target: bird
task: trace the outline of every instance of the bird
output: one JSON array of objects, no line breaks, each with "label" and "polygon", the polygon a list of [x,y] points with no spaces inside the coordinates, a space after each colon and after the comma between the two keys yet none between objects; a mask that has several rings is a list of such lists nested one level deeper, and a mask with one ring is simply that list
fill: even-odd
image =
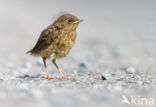
[{"label": "bird", "polygon": [[75,43],[76,37],[76,28],[78,27],[79,23],[83,21],[82,19],[80,20],[75,16],[71,14],[63,14],[56,19],[53,24],[52,24],[42,31],[37,41],[37,42],[33,48],[26,53],[27,54],[29,53],[34,56],[41,57],[42,57],[43,62],[44,64],[44,68],[46,73],[46,77],[42,78],[43,80],[48,79],[48,80],[53,79],[60,79],[57,77],[49,77],[49,75],[47,70],[47,66],[46,62],[48,58],[49,59],[52,58],[52,62],[56,68],[59,73],[60,73],[63,80],[71,80],[71,78],[68,78],[64,76],[64,75],[57,64],[56,63],[56,59],[59,59],[67,56],[69,52]]}]

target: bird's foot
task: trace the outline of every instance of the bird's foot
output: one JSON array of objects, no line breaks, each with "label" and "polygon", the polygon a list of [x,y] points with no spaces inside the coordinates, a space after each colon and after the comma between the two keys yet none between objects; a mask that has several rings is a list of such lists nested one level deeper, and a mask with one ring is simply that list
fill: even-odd
[{"label": "bird's foot", "polygon": [[[55,77],[44,77],[40,79],[44,80],[60,80],[61,78]],[[62,80],[75,80],[72,78],[63,77],[62,76]]]},{"label": "bird's foot", "polygon": [[62,80],[75,80],[72,78],[62,77]]},{"label": "bird's foot", "polygon": [[45,80],[51,80],[51,79],[55,80],[59,80],[59,78],[57,77],[45,77],[40,79]]}]

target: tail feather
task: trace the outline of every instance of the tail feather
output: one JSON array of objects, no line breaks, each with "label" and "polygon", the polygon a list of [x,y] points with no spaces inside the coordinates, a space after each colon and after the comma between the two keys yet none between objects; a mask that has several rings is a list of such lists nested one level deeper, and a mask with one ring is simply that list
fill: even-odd
[{"label": "tail feather", "polygon": [[25,53],[28,54],[30,53],[32,56],[33,52],[34,51],[30,50],[27,52]]}]

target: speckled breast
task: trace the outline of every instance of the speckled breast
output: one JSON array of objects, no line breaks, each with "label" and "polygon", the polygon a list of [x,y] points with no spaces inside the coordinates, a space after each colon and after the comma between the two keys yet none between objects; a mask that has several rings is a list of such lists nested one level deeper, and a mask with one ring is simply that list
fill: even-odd
[{"label": "speckled breast", "polygon": [[73,45],[74,45],[76,37],[76,32],[74,31],[61,31],[60,33],[51,44],[46,50],[47,51],[43,51],[45,52],[44,55],[46,54],[46,57],[50,57],[51,55],[56,58],[61,58],[66,56],[66,54],[67,56],[69,52]]},{"label": "speckled breast", "polygon": [[58,42],[56,42],[56,46],[55,44],[56,48],[55,50],[56,58],[61,58],[66,56],[66,54],[67,56],[69,52],[73,45],[74,45],[76,37],[76,32],[74,31],[65,31],[61,32],[61,34],[59,35],[59,39],[60,38]]}]

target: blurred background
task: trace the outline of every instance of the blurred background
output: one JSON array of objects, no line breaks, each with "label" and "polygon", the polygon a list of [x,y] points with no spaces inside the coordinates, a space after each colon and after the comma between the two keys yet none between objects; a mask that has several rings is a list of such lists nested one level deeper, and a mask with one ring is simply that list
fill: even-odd
[{"label": "blurred background", "polygon": [[[9,103],[5,103],[8,97],[6,89],[10,93],[12,98],[16,98],[13,101],[17,102],[21,100],[20,98],[28,98],[31,96],[20,95],[20,97],[11,94],[20,87],[20,88],[29,90],[34,89],[32,84],[36,85],[34,87],[39,88],[35,83],[30,84],[29,78],[27,85],[20,85],[19,81],[26,81],[25,78],[17,80],[17,76],[22,76],[26,74],[31,75],[39,74],[44,76],[44,72],[40,71],[43,70],[43,65],[40,59],[24,54],[34,46],[42,30],[51,24],[60,15],[64,13],[70,13],[85,21],[79,24],[77,31],[77,38],[75,46],[71,51],[68,57],[58,61],[59,65],[65,70],[65,74],[70,74],[74,71],[79,72],[80,67],[77,65],[85,64],[89,67],[86,73],[91,72],[97,74],[107,72],[112,72],[119,76],[115,71],[130,67],[131,72],[137,72],[155,79],[156,70],[156,1],[152,0],[117,0],[119,1],[111,0],[0,0],[0,60],[0,75],[1,79],[6,81],[1,82],[1,89],[0,95],[5,97],[0,97],[0,101],[4,101],[4,106],[9,106],[9,104],[14,104],[14,106],[18,106],[21,104],[13,103],[11,99]],[[90,93],[83,95],[85,101],[78,100],[77,104],[88,106],[86,104],[93,104],[101,106],[105,105],[103,102],[111,106],[110,101],[105,95],[101,100],[97,93],[96,97],[100,99],[95,102]],[[66,97],[60,97],[54,102],[58,107],[58,100],[62,98],[63,102],[66,102]],[[32,102],[28,103],[24,102],[29,105],[42,106]],[[55,71],[50,73],[56,73],[55,67],[51,68],[52,65],[47,68]],[[52,103],[42,101],[47,107]],[[72,106],[70,98],[66,106]],[[45,90],[37,90],[44,95]],[[41,98],[51,99],[51,97],[44,97]],[[81,89],[85,92],[85,86]],[[111,99],[118,97],[118,94]],[[101,90],[107,89],[108,87],[106,88],[101,88]],[[154,83],[153,87],[155,87],[155,82],[153,79]],[[150,88],[147,92],[151,92]],[[60,93],[56,91],[55,94]],[[105,85],[100,82],[99,84]],[[49,60],[48,64],[51,64]],[[62,91],[60,92],[64,93],[66,92]],[[121,102],[116,102],[117,104]],[[103,94],[103,91],[100,93]]]}]

